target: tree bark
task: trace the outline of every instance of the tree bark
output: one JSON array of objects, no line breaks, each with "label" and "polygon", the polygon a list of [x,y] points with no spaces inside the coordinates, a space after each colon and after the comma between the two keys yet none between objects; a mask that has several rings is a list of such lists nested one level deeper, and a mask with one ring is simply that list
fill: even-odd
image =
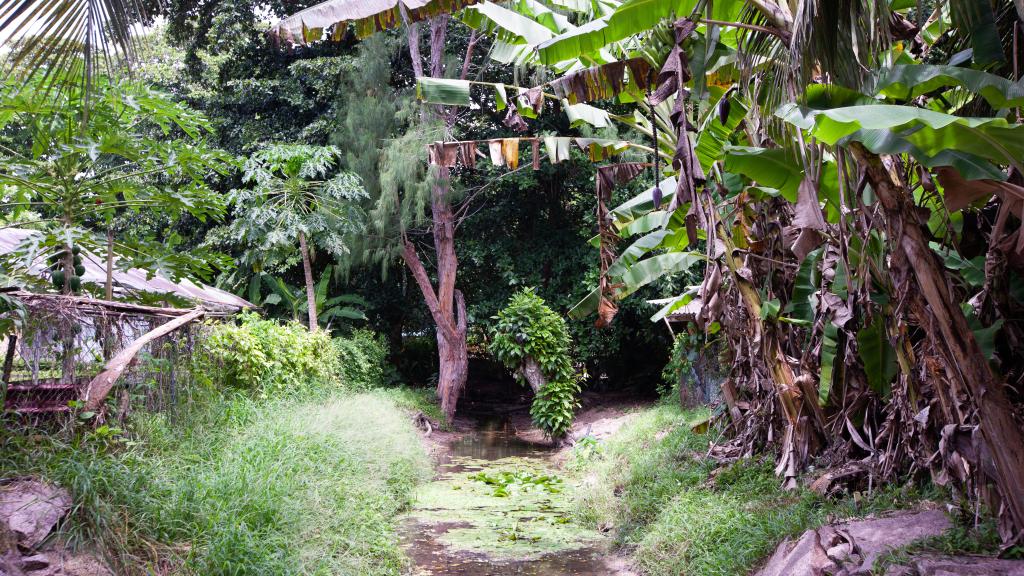
[{"label": "tree bark", "polygon": [[308,322],[310,331],[315,331],[318,327],[318,315],[316,305],[316,298],[310,258],[306,237],[304,233],[299,232],[299,239],[304,275],[308,314]]},{"label": "tree bark", "polygon": [[205,311],[199,308],[183,316],[173,319],[146,333],[116,355],[106,366],[103,372],[97,375],[89,384],[84,395],[85,410],[94,411],[98,409],[110,392],[117,380],[132,362],[137,354],[146,344],[175,330],[203,316]]},{"label": "tree bark", "polygon": [[106,233],[106,245],[107,251],[106,255],[105,286],[105,299],[109,301],[113,299],[113,285],[112,281],[114,254],[113,256],[114,238],[112,228],[108,225]]},{"label": "tree bark", "polygon": [[1004,381],[994,373],[979,346],[962,311],[949,292],[946,275],[929,247],[915,216],[913,199],[900,179],[882,159],[856,142],[850,148],[856,159],[866,171],[866,175],[885,212],[889,225],[891,238],[909,261],[921,293],[934,320],[934,324],[921,327],[932,331],[936,325],[941,336],[935,340],[943,342],[945,359],[959,380],[970,393],[978,410],[981,434],[992,457],[998,490],[1014,530],[1011,541],[1019,541],[1024,527],[1024,435],[1014,417]]},{"label": "tree bark", "polygon": [[[403,237],[402,257],[412,273],[429,309],[436,328],[439,362],[437,393],[446,418],[451,421],[468,376],[468,348],[466,340],[467,321],[464,297],[456,287],[458,263],[454,245],[455,217],[449,196],[450,188],[450,170],[446,167],[432,165],[434,180],[431,190],[432,235],[436,254],[437,285],[435,290],[412,242]],[[431,77],[444,77],[444,51],[448,16],[443,14],[431,19],[429,42],[430,47],[429,64]],[[423,76],[423,62],[420,50],[420,34],[417,26],[410,23],[403,9],[414,72],[417,76]],[[434,112],[449,125],[452,119],[445,115],[443,107],[437,107]]]},{"label": "tree bark", "polygon": [[539,363],[532,357],[527,356],[518,370],[520,374],[526,381],[536,395],[541,390],[547,382]]}]

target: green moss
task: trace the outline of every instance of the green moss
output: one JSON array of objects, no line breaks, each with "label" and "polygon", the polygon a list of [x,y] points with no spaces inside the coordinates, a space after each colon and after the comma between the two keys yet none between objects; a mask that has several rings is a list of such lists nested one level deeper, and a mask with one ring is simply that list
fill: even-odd
[{"label": "green moss", "polygon": [[436,525],[458,522],[438,536],[438,540],[455,552],[480,554],[495,560],[532,560],[548,554],[579,549],[601,544],[604,539],[594,531],[572,521],[568,506],[574,486],[560,479],[544,462],[536,459],[510,458],[493,461],[484,461],[461,458],[448,466],[455,469],[418,489],[411,517],[415,522]]}]

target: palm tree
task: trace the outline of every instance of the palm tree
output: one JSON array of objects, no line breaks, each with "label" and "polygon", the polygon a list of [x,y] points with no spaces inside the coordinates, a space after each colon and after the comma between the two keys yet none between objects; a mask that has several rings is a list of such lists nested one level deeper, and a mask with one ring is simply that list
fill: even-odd
[{"label": "palm tree", "polygon": [[313,277],[311,242],[335,256],[341,256],[349,252],[345,236],[358,230],[362,220],[362,212],[356,202],[367,195],[357,175],[342,170],[324,180],[333,170],[342,151],[332,146],[288,145],[276,144],[265,147],[249,158],[244,167],[243,181],[254,186],[232,191],[230,200],[234,207],[235,218],[230,228],[236,240],[246,245],[251,252],[264,256],[277,251],[290,252],[298,242],[304,274],[310,331],[317,328],[316,290]]},{"label": "palm tree", "polygon": [[47,87],[58,93],[67,79],[85,89],[78,93],[88,102],[95,81],[101,71],[110,76],[135,61],[140,47],[141,28],[152,20],[143,3],[132,0],[0,0],[0,41],[9,51],[4,58],[4,48],[0,48],[0,70],[5,74],[15,74],[23,78],[40,76]]}]

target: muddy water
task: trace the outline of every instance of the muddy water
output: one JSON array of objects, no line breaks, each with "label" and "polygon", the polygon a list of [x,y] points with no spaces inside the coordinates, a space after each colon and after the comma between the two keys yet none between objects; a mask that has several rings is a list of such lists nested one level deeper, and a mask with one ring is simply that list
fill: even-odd
[{"label": "muddy water", "polygon": [[[417,576],[436,575],[464,576],[545,575],[609,575],[618,573],[605,551],[609,543],[602,535],[572,523],[567,507],[572,483],[561,479],[549,463],[550,449],[522,441],[513,434],[505,420],[482,421],[477,429],[451,443],[449,453],[439,462],[436,479],[420,490],[412,510],[403,523],[402,536],[406,552],[414,565],[410,573]],[[557,478],[553,488],[528,487],[520,491],[513,488],[507,496],[495,496],[494,488],[473,475],[481,471],[487,474],[507,473],[547,475]]]}]

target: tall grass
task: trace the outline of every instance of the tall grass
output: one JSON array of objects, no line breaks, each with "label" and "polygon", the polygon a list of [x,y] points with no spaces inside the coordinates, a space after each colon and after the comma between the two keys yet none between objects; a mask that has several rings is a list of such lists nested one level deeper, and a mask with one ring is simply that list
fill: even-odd
[{"label": "tall grass", "polygon": [[745,460],[721,469],[704,456],[712,437],[691,432],[690,425],[707,412],[681,412],[677,406],[665,404],[643,411],[607,441],[587,449],[587,456],[575,464],[583,485],[575,492],[574,514],[579,520],[594,526],[613,526],[618,544],[631,551],[642,572],[652,575],[733,576],[747,573],[782,540],[824,523],[831,517],[848,517],[872,511],[907,506],[921,497],[915,488],[892,487],[865,499],[836,501],[823,499],[807,491],[783,491],[769,460]]},{"label": "tall grass", "polygon": [[0,441],[0,477],[35,474],[70,488],[76,507],[59,531],[71,544],[96,547],[116,565],[118,573],[149,573],[156,569],[196,575],[399,574],[403,561],[393,529],[394,516],[408,501],[412,488],[430,472],[428,462],[413,428],[395,402],[376,392],[355,395],[261,402],[243,394],[209,397],[171,422],[169,415],[138,414],[125,434],[87,432],[7,433]]}]

